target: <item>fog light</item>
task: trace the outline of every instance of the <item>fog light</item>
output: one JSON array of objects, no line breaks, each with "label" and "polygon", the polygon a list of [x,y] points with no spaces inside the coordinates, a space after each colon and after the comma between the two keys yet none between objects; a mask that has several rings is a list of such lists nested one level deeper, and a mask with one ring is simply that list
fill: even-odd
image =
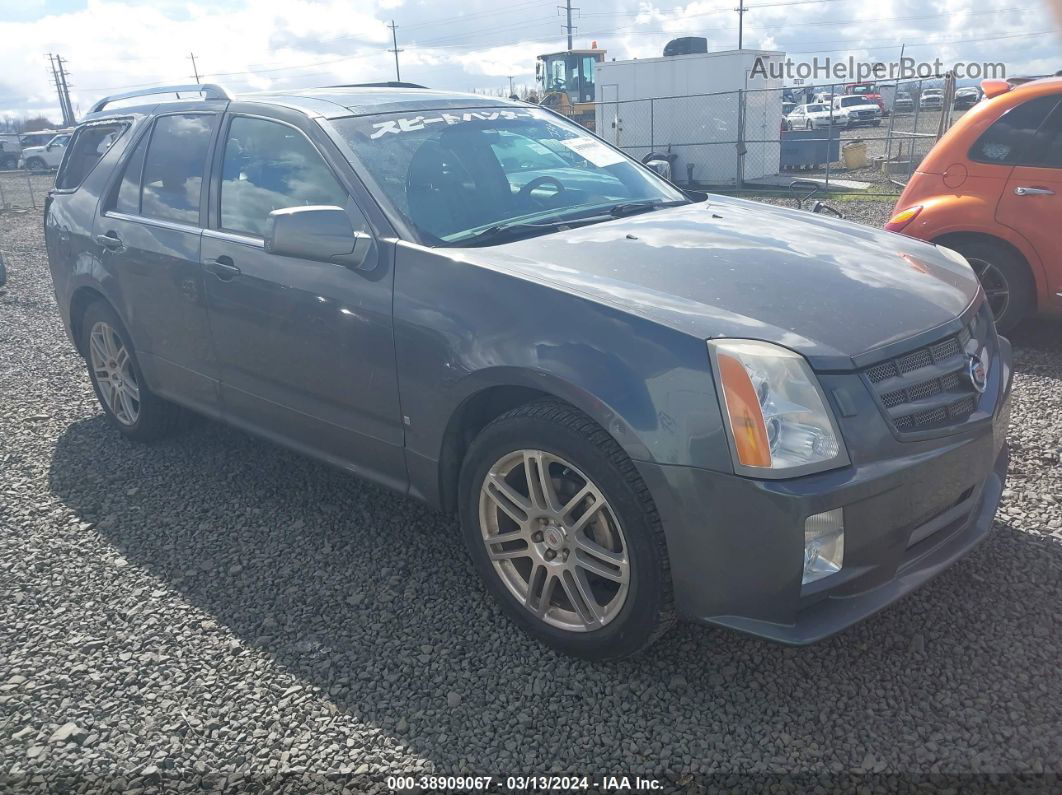
[{"label": "fog light", "polygon": [[809,584],[841,570],[843,564],[844,544],[843,509],[839,508],[807,517],[805,521],[805,543],[802,585]]}]

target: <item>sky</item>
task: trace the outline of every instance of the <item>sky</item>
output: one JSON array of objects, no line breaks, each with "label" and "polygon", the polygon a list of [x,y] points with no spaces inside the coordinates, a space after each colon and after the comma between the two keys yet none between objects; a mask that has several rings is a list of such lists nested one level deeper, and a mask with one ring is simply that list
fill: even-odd
[{"label": "sky", "polygon": [[[42,113],[57,119],[59,114],[47,53],[58,53],[66,60],[74,107],[82,113],[100,96],[149,85],[194,82],[191,52],[203,82],[219,82],[234,92],[388,80],[396,78],[389,23],[396,22],[402,79],[436,88],[465,91],[505,89],[509,84],[533,86],[535,55],[566,47],[557,0],[341,0],[148,0],[0,0],[0,118],[19,118]],[[746,0],[744,47],[786,51],[796,62],[814,57],[895,59],[903,42],[906,54],[921,60],[1003,61],[1012,75],[1053,73],[1061,68],[1062,17],[1055,18],[1043,0],[895,0],[889,3],[869,3],[864,0]],[[594,41],[616,59],[659,56],[666,41],[678,35],[705,35],[712,50],[734,49],[737,44],[737,0],[672,1],[576,0],[574,46],[587,48]]]}]

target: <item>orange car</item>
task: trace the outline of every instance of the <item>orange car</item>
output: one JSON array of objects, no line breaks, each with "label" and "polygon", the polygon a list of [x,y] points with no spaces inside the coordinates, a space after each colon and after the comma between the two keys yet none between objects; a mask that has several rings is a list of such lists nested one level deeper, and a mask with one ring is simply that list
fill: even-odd
[{"label": "orange car", "polygon": [[947,246],[963,254],[978,274],[1001,331],[1010,329],[1032,312],[1062,314],[1062,78],[1051,77],[1014,86],[1000,79],[982,82],[985,98],[955,123],[922,161],[900,198],[886,229]]}]

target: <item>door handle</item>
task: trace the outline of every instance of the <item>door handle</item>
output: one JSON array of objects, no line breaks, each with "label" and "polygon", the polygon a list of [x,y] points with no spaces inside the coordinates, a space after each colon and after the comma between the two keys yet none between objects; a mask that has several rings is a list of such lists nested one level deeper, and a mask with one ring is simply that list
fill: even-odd
[{"label": "door handle", "polygon": [[1041,187],[1033,187],[1019,186],[1014,189],[1014,193],[1019,196],[1055,195],[1054,191],[1050,189]]},{"label": "door handle", "polygon": [[231,258],[223,255],[215,259],[208,259],[205,263],[210,271],[221,281],[230,281],[241,272],[240,268],[236,266]]},{"label": "door handle", "polygon": [[105,234],[96,235],[94,239],[97,244],[108,250],[115,251],[121,250],[124,246],[123,242],[115,232],[111,231]]}]

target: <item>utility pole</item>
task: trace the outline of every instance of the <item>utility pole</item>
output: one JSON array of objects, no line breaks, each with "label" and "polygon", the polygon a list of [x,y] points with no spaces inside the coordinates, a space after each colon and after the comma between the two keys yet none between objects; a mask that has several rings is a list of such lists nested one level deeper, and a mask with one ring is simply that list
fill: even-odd
[{"label": "utility pole", "polygon": [[395,65],[396,82],[401,82],[399,66],[399,59],[398,54],[403,51],[398,48],[397,43],[397,37],[396,33],[397,27],[393,19],[388,27],[389,27],[392,33],[393,49],[388,51],[394,53]]},{"label": "utility pole", "polygon": [[[570,52],[573,47],[573,32],[575,28],[572,23],[572,11],[579,11],[578,7],[573,8],[572,4],[572,0],[565,0],[564,10],[566,11],[566,24],[561,26],[567,33],[567,48]],[[557,6],[559,12],[563,8],[559,6]]]},{"label": "utility pole", "polygon": [[512,75],[507,76],[509,83],[509,96],[512,96],[514,94],[513,81],[514,76]]},{"label": "utility pole", "polygon": [[739,14],[739,25],[738,50],[743,49],[743,16],[747,10],[744,4],[744,0],[739,0],[739,7],[734,10]]},{"label": "utility pole", "polygon": [[197,68],[196,60],[194,52],[190,52],[190,58],[192,63],[195,79],[197,84],[201,83]]},{"label": "utility pole", "polygon": [[66,110],[66,116],[64,120],[67,127],[77,124],[69,94],[69,87],[66,79],[68,74],[65,69],[64,60],[58,53],[56,56],[56,62]]},{"label": "utility pole", "polygon": [[57,92],[64,127],[73,126],[76,122],[69,96],[69,89],[66,79],[67,74],[65,70],[63,59],[58,54],[54,55],[49,53],[48,55]]}]

